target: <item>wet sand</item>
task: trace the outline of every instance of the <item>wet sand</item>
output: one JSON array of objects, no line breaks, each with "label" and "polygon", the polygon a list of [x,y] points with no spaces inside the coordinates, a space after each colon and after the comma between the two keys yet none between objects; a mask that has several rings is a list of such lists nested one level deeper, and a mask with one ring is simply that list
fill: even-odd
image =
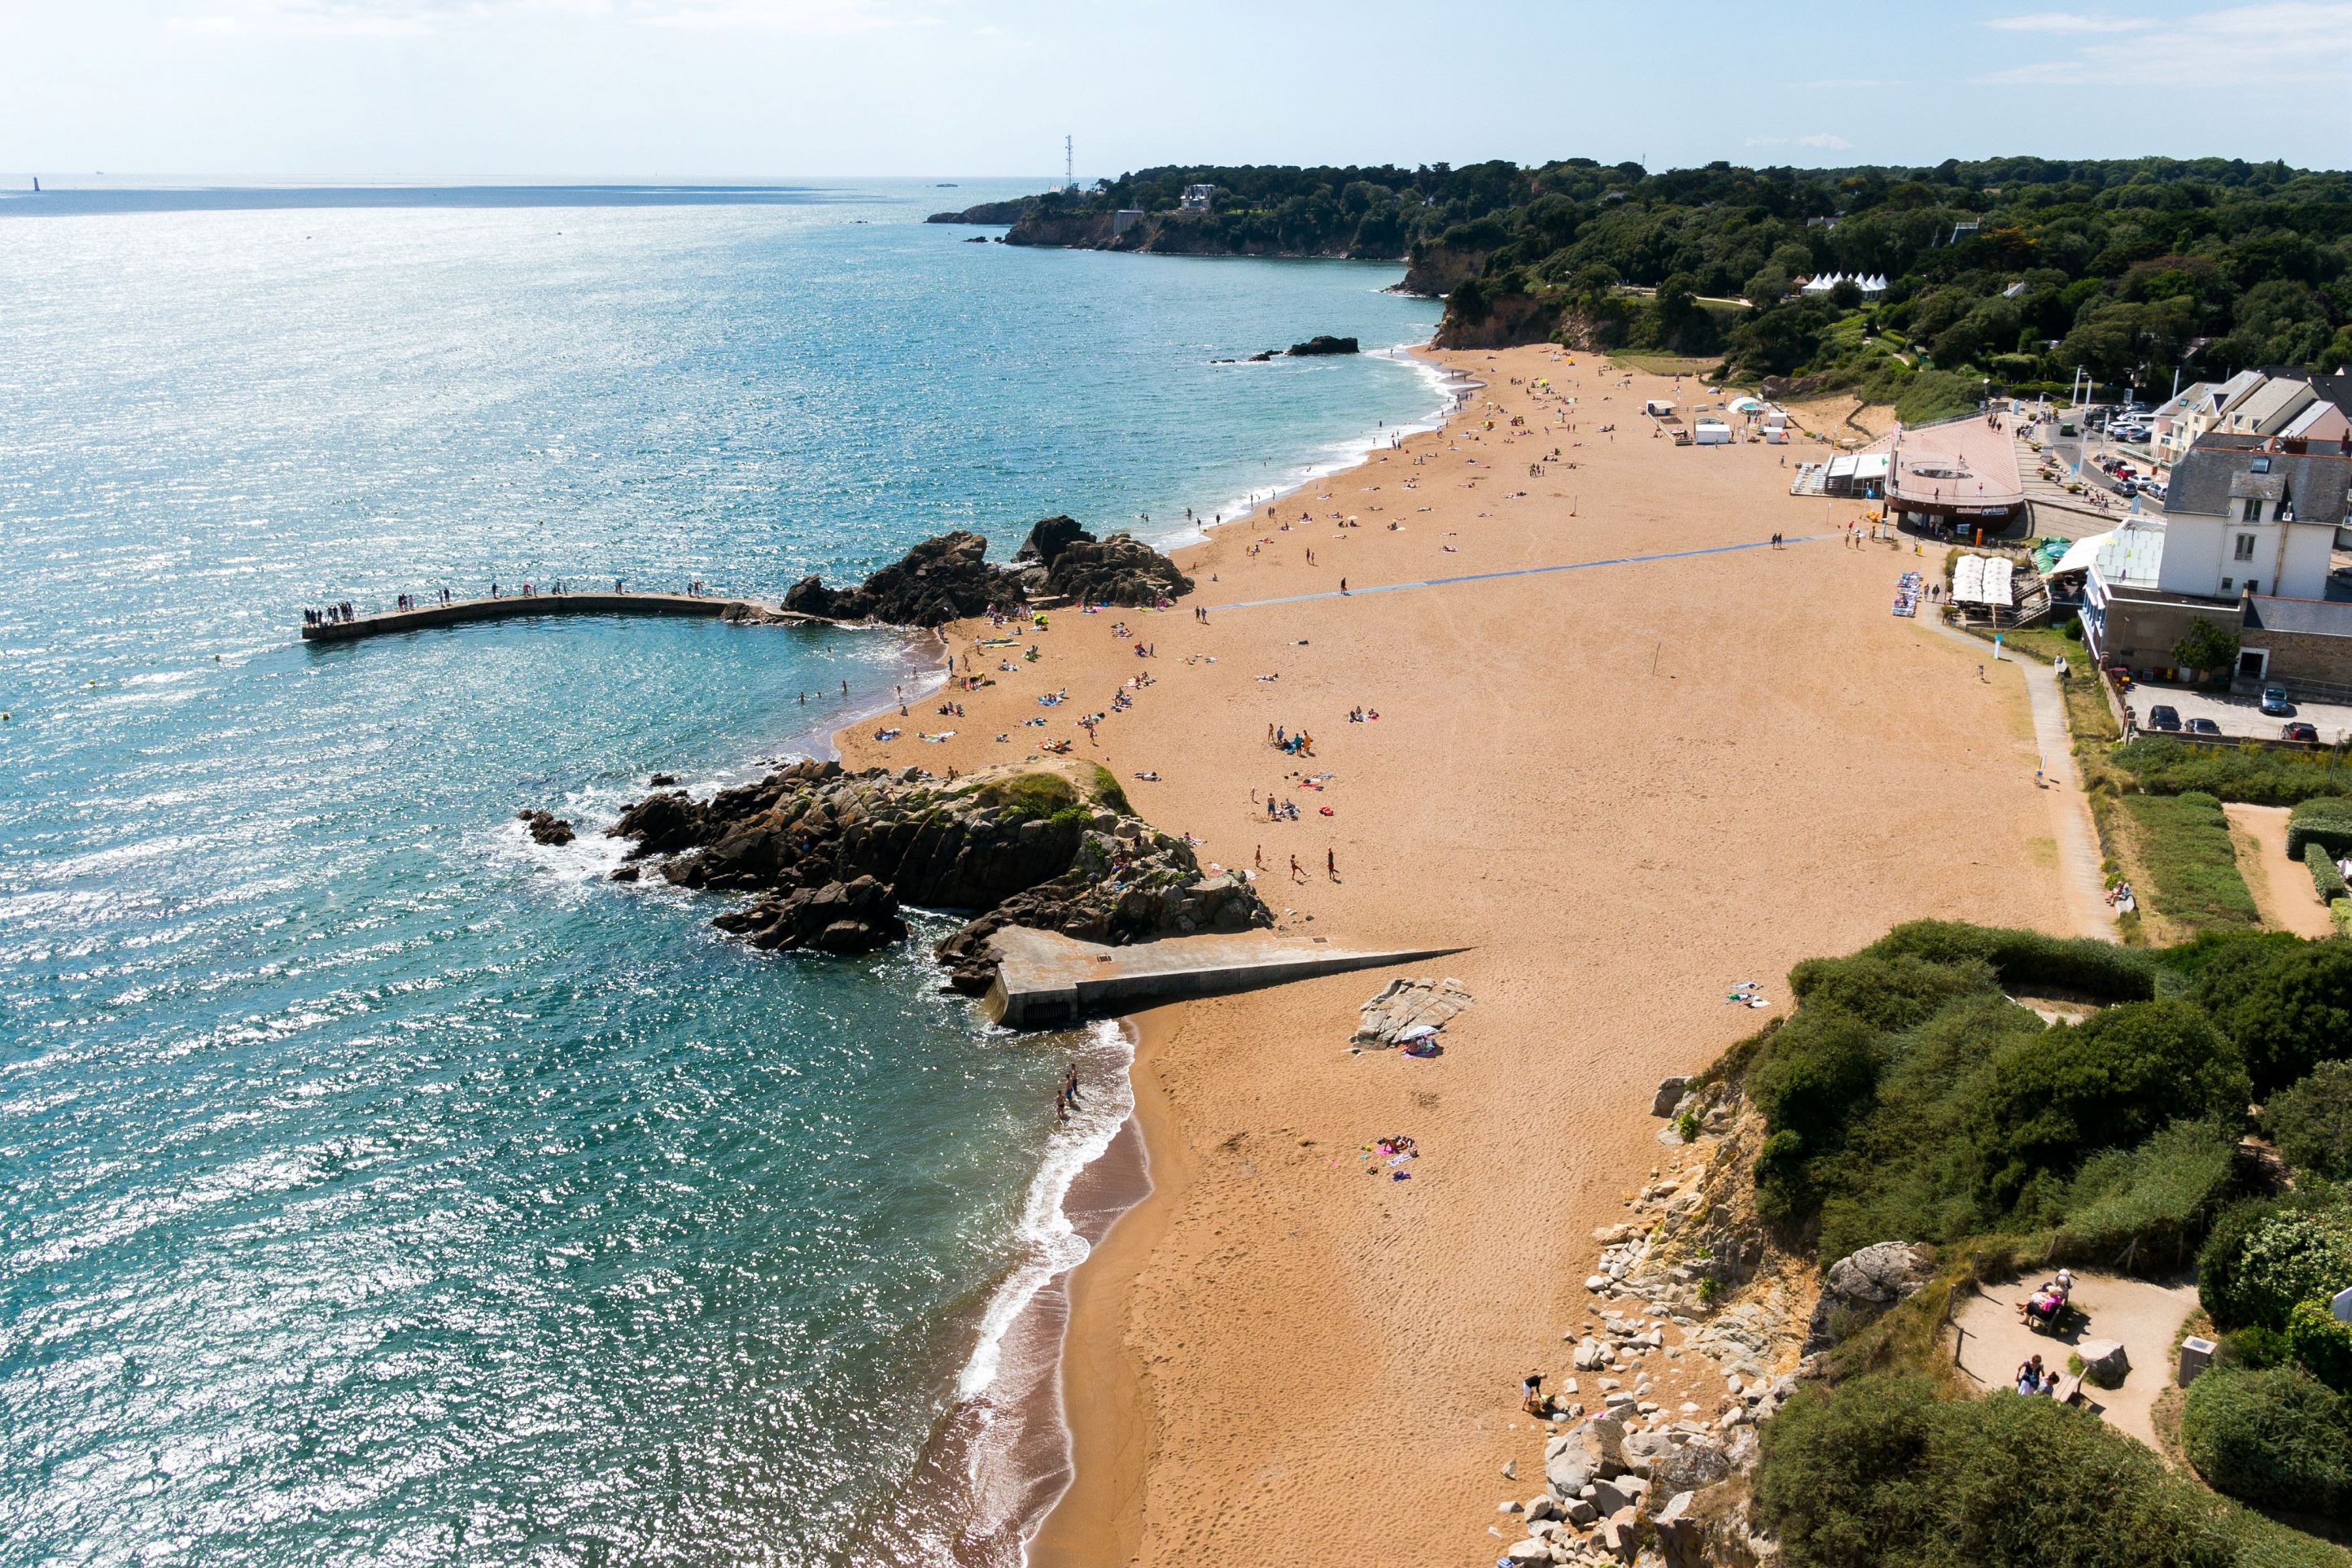
[{"label": "wet sand", "polygon": [[[1941,572],[1938,555],[1838,538],[1861,505],[1789,497],[1789,472],[1819,446],[1679,447],[1652,436],[1640,401],[1717,402],[1691,388],[1537,349],[1432,356],[1488,382],[1448,425],[1276,504],[1179,553],[1200,587],[1172,612],[1056,612],[1036,664],[982,650],[971,664],[1002,684],[964,695],[961,719],[916,704],[897,743],[844,734],[845,762],[973,768],[1063,737],[1114,770],[1144,817],[1200,839],[1203,862],[1251,867],[1287,929],[1341,941],[1472,945],[1440,966],[1476,997],[1432,1061],[1344,1049],[1359,1007],[1387,976],[1347,975],[1150,1014],[1133,1072],[1157,1190],[1076,1273],[1066,1366],[1077,1479],[1033,1545],[1036,1563],[1491,1562],[1502,1463],[1539,1471],[1539,1436],[1517,1408],[1517,1378],[1538,1367],[1559,1378],[1603,1225],[1661,1157],[1647,1106],[1658,1077],[1692,1071],[1773,1015],[1725,1003],[1736,981],[1761,979],[1778,1011],[1795,959],[1853,948],[1907,917],[1961,917],[2068,929],[2021,685],[1979,682],[1969,652],[1887,612],[1899,571]],[[1401,1131],[1420,1143],[1407,1182],[1358,1155],[1371,1138]],[[1154,678],[1090,745],[1075,721],[1142,674]],[[1314,734],[1315,756],[1293,758],[1265,744],[1271,725]],[[1266,792],[1297,802],[1298,821],[1266,822]],[[1372,594],[1363,589],[1462,576],[1481,580]],[[1521,384],[1543,376],[1575,407]],[[1687,1362],[1700,1397],[1721,1390]]]}]

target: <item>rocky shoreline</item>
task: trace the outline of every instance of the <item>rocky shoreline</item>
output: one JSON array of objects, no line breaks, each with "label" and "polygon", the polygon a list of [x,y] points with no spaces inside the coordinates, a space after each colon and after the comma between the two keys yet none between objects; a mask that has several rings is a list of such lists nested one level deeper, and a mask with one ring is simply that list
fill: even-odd
[{"label": "rocky shoreline", "polygon": [[682,790],[657,791],[628,806],[608,833],[635,842],[618,876],[633,880],[640,861],[659,858],[659,874],[677,886],[751,895],[713,922],[761,949],[851,954],[873,951],[906,939],[905,907],[960,912],[970,918],[933,948],[953,989],[971,996],[985,992],[996,969],[988,937],[1013,924],[1112,946],[1201,932],[1234,932],[1272,925],[1272,914],[1245,876],[1205,873],[1187,841],[1156,831],[1133,815],[1109,773],[1088,763],[1017,763],[949,780],[916,768],[845,771],[838,762],[803,760],[699,802]]}]

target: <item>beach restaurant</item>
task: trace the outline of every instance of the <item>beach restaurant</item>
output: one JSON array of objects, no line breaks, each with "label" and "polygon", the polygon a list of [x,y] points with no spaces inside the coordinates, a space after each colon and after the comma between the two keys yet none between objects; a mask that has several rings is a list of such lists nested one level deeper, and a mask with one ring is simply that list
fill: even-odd
[{"label": "beach restaurant", "polygon": [[1916,527],[1998,535],[2022,526],[2029,518],[2013,437],[1977,413],[1933,424],[1895,432],[1885,493],[1890,516]]}]

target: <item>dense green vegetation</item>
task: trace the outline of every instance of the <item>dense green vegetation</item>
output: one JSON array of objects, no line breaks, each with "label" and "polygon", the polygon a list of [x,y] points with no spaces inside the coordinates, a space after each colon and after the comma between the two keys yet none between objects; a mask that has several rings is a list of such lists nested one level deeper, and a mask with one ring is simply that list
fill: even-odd
[{"label": "dense green vegetation", "polygon": [[2228,821],[2220,801],[2210,794],[2192,791],[2173,795],[2133,795],[2123,801],[2133,823],[2134,848],[2147,877],[2138,894],[2157,913],[2195,932],[2258,926],[2260,915],[2238,866]]},{"label": "dense green vegetation", "polygon": [[1395,166],[1164,166],[1135,171],[1081,192],[1051,192],[1029,200],[1027,213],[1041,222],[1098,216],[1124,207],[1164,214],[1176,210],[1186,186],[1204,183],[1217,187],[1209,213],[1185,218],[1196,242],[1243,252],[1268,248],[1293,254],[1395,259],[1406,256],[1412,245],[1445,231],[1501,218],[1529,199],[1532,172],[1508,162],[1496,161],[1456,169],[1444,162],[1411,170]]},{"label": "dense green vegetation", "polygon": [[[2085,1412],[2004,1392],[1981,1400],[1941,1400],[1925,1377],[1866,1376],[1802,1391],[1765,1428],[1755,1503],[1790,1568],[1977,1568],[1998,1564],[2108,1568],[2274,1568],[2343,1564],[2341,1552],[2224,1504],[2187,1478],[2171,1474],[2149,1450]],[[2305,1448],[2316,1474],[2332,1475],[2325,1451]]]},{"label": "dense green vegetation", "polygon": [[2165,737],[2141,736],[2116,748],[2107,760],[2138,789],[2156,795],[2200,791],[2225,800],[2266,805],[2291,805],[2315,799],[2336,799],[2341,811],[2352,815],[2352,763],[2332,760],[2326,753],[2242,747],[2210,747]]},{"label": "dense green vegetation", "polygon": [[[1792,969],[1795,1014],[1725,1058],[1766,1122],[1755,1174],[1759,1210],[1823,1262],[1881,1240],[1937,1242],[1958,1272],[1839,1352],[1844,1379],[1794,1401],[1767,1429],[1758,1501],[1792,1563],[2342,1562],[2320,1543],[2227,1507],[2084,1414],[2000,1392],[1984,1400],[1942,1400],[1931,1386],[1933,1325],[1949,1281],[2030,1260],[2162,1273],[2196,1259],[2201,1301],[2223,1342],[2221,1359],[2193,1385],[2181,1427],[2184,1450],[2207,1482],[2248,1503],[2352,1522],[2352,1329],[2333,1320],[2326,1300],[2352,1282],[2352,1196],[2333,1184],[2352,1174],[2352,944],[2245,931],[2153,951],[1930,921],[1900,927],[1862,952]],[[2255,1100],[2293,1184],[2238,1152]],[[2083,1022],[2049,1024],[2011,993],[2102,1004]],[[1858,1375],[1890,1365],[1920,1380]]]}]

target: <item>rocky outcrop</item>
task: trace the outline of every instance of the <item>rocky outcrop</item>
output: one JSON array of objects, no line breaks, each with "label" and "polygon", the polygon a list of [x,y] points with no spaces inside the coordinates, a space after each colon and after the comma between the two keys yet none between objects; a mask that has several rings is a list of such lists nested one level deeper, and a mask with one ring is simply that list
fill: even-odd
[{"label": "rocky outcrop", "polygon": [[527,830],[533,841],[542,845],[560,846],[572,842],[575,837],[574,825],[568,820],[560,818],[549,811],[525,809],[517,812],[517,818],[527,825]]},{"label": "rocky outcrop", "polygon": [[930,224],[1007,225],[1018,223],[1030,198],[1020,198],[1009,201],[978,204],[961,211],[931,214],[924,220]]},{"label": "rocky outcrop", "polygon": [[679,886],[753,895],[715,923],[761,947],[859,953],[904,938],[902,905],[960,912],[975,917],[936,946],[957,988],[977,995],[994,976],[986,938],[1005,925],[1017,923],[1097,943],[1119,944],[1201,931],[1236,931],[1272,925],[1270,911],[1244,879],[1204,875],[1188,842],[1156,831],[1130,815],[1099,770],[997,768],[949,785],[915,768],[846,773],[836,762],[803,761],[698,803],[681,791],[660,792],[629,806],[610,832],[635,841],[631,859],[665,855],[660,874]]},{"label": "rocky outcrop", "polygon": [[797,888],[788,893],[761,894],[740,908],[716,916],[713,925],[743,936],[753,946],[773,950],[811,949],[838,955],[866,953],[894,945],[907,936],[908,928],[889,889],[872,876],[861,876],[849,883],[829,882],[817,888]]},{"label": "rocky outcrop", "polygon": [[1018,579],[986,563],[987,540],[976,532],[959,530],[917,543],[900,561],[876,571],[856,590],[832,590],[814,575],[794,585],[782,601],[787,612],[844,621],[872,620],[895,624],[930,627],[989,612],[1019,610],[1024,598]]},{"label": "rocky outcrop", "polygon": [[1895,1304],[1917,1292],[1932,1276],[1936,1251],[1927,1246],[1891,1240],[1864,1248],[1832,1263],[1824,1274],[1822,1293],[1810,1318],[1804,1351],[1808,1355],[1829,1348]]},{"label": "rocky outcrop", "polygon": [[1136,607],[1164,605],[1192,591],[1195,583],[1166,556],[1121,531],[1097,541],[1081,532],[1057,553],[1045,576],[1047,592],[1081,603]]},{"label": "rocky outcrop", "polygon": [[1353,337],[1337,337],[1327,335],[1318,335],[1303,342],[1293,344],[1286,352],[1292,357],[1315,357],[1357,354],[1360,350],[1358,340]]},{"label": "rocky outcrop", "polygon": [[1061,515],[1034,524],[1009,569],[998,569],[986,562],[987,541],[978,533],[961,530],[918,543],[900,561],[876,571],[856,590],[833,590],[814,575],[794,585],[783,600],[785,612],[841,621],[868,621],[928,627],[992,612],[1018,612],[1032,599],[1058,596],[1086,603],[1141,607],[1165,604],[1192,591],[1193,583],[1169,558],[1121,531],[1098,540],[1074,519]]}]

